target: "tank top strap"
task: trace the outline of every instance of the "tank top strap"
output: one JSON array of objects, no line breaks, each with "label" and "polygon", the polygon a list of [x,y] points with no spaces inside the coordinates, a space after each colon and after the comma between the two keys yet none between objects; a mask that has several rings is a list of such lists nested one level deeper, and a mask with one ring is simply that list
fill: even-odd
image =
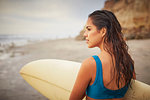
[{"label": "tank top strap", "polygon": [[95,56],[91,56],[95,59],[96,63],[96,76],[94,84],[99,83],[101,87],[102,85],[103,87],[103,76],[102,63],[101,61],[97,55],[93,55]]}]

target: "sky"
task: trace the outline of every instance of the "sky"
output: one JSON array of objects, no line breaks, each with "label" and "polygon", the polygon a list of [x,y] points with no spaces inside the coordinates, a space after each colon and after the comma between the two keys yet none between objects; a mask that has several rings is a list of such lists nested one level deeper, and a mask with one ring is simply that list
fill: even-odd
[{"label": "sky", "polygon": [[89,14],[93,12],[95,10],[103,9],[105,0],[0,0],[0,34],[49,34],[58,35],[75,36],[79,34],[79,33],[83,28],[85,24]]}]

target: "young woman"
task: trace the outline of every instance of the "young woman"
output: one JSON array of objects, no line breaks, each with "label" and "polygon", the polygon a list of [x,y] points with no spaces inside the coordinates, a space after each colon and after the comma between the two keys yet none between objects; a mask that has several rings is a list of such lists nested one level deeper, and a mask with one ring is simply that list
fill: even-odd
[{"label": "young woman", "polygon": [[121,27],[117,19],[113,13],[109,11],[105,10],[97,10],[90,14],[87,21],[86,26],[86,30],[84,34],[87,43],[89,48],[97,47],[100,48],[100,54],[96,55],[95,55],[84,60],[78,73],[78,75],[72,91],[70,96],[70,100],[81,100],[86,96],[86,100],[103,100],[101,99],[110,100],[122,100],[127,90],[130,85],[131,78],[135,79],[134,62],[130,56],[128,52],[128,47],[123,38],[123,34],[121,31]]}]

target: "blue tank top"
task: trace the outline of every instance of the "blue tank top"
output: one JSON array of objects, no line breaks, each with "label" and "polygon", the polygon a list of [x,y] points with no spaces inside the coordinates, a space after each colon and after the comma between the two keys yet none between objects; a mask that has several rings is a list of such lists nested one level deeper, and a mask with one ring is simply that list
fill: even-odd
[{"label": "blue tank top", "polygon": [[117,90],[111,90],[105,87],[103,83],[103,74],[102,65],[101,61],[97,55],[93,55],[95,56],[91,56],[95,59],[96,63],[96,76],[95,80],[93,84],[88,86],[86,90],[86,95],[91,98],[96,99],[109,99],[116,98],[120,98],[124,97],[125,93],[127,92],[128,88],[129,85],[125,85],[125,86]]}]

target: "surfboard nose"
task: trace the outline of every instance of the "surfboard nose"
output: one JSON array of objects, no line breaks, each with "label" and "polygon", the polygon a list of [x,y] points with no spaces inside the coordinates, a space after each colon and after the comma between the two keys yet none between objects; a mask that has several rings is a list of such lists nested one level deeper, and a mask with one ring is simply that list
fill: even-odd
[{"label": "surfboard nose", "polygon": [[33,68],[34,69],[32,66],[35,64],[36,64],[37,61],[33,61],[29,63],[28,63],[21,68],[19,72],[22,76],[22,74],[26,74],[29,75],[27,74],[32,75],[32,72],[34,72]]},{"label": "surfboard nose", "polygon": [[68,100],[72,89],[77,75],[78,71],[80,67],[81,63],[74,62],[70,61],[54,59],[44,59],[42,60],[34,61],[29,63],[22,67],[22,68],[20,71],[20,73],[24,80],[25,80],[34,88],[46,97],[52,100]]}]

